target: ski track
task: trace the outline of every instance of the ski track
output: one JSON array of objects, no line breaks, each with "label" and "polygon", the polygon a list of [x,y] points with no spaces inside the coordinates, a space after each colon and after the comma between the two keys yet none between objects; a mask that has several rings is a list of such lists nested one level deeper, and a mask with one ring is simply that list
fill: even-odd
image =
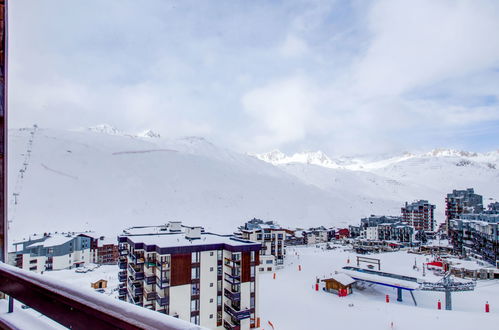
[{"label": "ski track", "polygon": [[145,150],[129,151],[125,151],[115,152],[111,154],[113,155],[132,154],[150,153],[153,152],[177,152],[177,150],[167,149],[149,149],[151,150]]},{"label": "ski track", "polygon": [[44,164],[41,164],[43,168],[49,171],[60,175],[63,176],[76,180],[78,180],[78,177],[72,175],[56,170],[50,168]]}]

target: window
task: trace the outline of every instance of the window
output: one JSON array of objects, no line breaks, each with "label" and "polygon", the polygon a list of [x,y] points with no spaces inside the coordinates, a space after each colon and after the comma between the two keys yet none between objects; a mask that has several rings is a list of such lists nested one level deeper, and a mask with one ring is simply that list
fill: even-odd
[{"label": "window", "polygon": [[193,252],[191,255],[191,262],[194,263],[199,263],[200,261],[200,252]]},{"label": "window", "polygon": [[255,260],[255,251],[251,251],[251,262],[254,262]]},{"label": "window", "polygon": [[212,319],[213,319],[213,314],[210,314],[209,318]]},{"label": "window", "polygon": [[222,260],[222,256],[223,256],[222,250],[217,250],[217,260],[221,261]]},{"label": "window", "polygon": [[191,271],[191,279],[199,279],[200,274],[199,267],[193,267]]},{"label": "window", "polygon": [[273,260],[266,260],[266,264],[272,264],[273,262]]},{"label": "window", "polygon": [[193,285],[192,283],[191,290],[191,295],[199,295],[200,293],[200,283],[194,283]]},{"label": "window", "polygon": [[191,300],[191,312],[194,311],[198,311],[199,309],[199,299],[194,299],[196,300]]},{"label": "window", "polygon": [[222,297],[221,296],[217,296],[217,305],[222,305]]},{"label": "window", "polygon": [[267,271],[272,271],[272,267],[267,267]]},{"label": "window", "polygon": [[262,272],[263,270],[264,272],[264,268],[260,267],[259,270],[260,271]]},{"label": "window", "polygon": [[210,267],[210,272],[213,272],[214,268],[212,267]]},{"label": "window", "polygon": [[250,276],[253,277],[255,276],[255,267],[254,266],[250,268]]},{"label": "window", "polygon": [[214,254],[214,252],[212,251],[210,251],[210,256],[213,256]]},{"label": "window", "polygon": [[210,286],[211,287],[213,287],[213,283],[211,281]]},{"label": "window", "polygon": [[213,298],[210,298],[210,303],[213,303],[214,299],[213,301]]},{"label": "window", "polygon": [[199,315],[195,315],[197,316],[191,316],[191,323],[198,325],[199,325]]}]

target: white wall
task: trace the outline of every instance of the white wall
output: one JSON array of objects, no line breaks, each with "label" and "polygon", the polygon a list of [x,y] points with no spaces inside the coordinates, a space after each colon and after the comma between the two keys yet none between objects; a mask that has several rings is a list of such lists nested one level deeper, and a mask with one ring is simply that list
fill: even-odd
[{"label": "white wall", "polygon": [[[200,270],[201,274],[200,281],[200,325],[211,329],[216,328],[217,314],[217,250],[205,251],[201,252],[201,257]],[[209,286],[211,282],[213,286]],[[209,302],[211,298],[213,302]],[[213,318],[209,318],[211,314]]]},{"label": "white wall", "polygon": [[191,284],[185,284],[187,285],[174,286],[170,287],[170,315],[178,314],[180,319],[186,320],[186,321],[190,322],[190,312],[191,290]]}]

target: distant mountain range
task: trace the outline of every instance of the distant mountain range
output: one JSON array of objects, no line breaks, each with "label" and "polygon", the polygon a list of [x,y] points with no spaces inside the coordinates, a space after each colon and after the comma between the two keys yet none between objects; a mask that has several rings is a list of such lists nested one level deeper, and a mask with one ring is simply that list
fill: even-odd
[{"label": "distant mountain range", "polygon": [[[472,187],[486,199],[499,197],[499,152],[479,153],[440,149],[420,154],[404,154],[386,159],[371,161],[355,158],[331,159],[322,152],[301,153],[288,156],[278,151],[255,156],[235,152],[215,145],[201,137],[167,139],[149,130],[141,134],[127,134],[107,124],[78,130],[28,129],[9,130],[9,200],[10,240],[16,240],[36,232],[94,230],[113,236],[127,226],[165,223],[170,220],[181,220],[188,224],[203,225],[209,230],[230,233],[239,225],[254,217],[277,221],[284,226],[295,227],[346,225],[359,222],[360,218],[372,214],[398,215],[403,202],[426,198],[437,205],[437,220],[442,221],[445,194],[455,189]],[[16,205],[13,193],[18,194]]]}]

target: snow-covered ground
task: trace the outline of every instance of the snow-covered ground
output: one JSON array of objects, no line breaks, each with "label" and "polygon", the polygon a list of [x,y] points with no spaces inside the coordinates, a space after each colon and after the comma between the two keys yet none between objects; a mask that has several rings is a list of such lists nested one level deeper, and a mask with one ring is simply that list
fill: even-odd
[{"label": "snow-covered ground", "polygon": [[[276,329],[294,330],[309,329],[346,329],[350,330],[381,329],[419,330],[424,329],[470,329],[470,321],[476,329],[495,329],[499,321],[499,280],[486,280],[478,281],[475,291],[467,292],[453,293],[453,311],[437,310],[437,300],[441,300],[444,307],[444,293],[418,291],[414,293],[418,306],[414,306],[410,294],[403,292],[403,302],[397,302],[395,289],[375,285],[361,290],[354,289],[354,294],[342,298],[323,291],[315,291],[314,286],[317,277],[322,278],[345,266],[350,259],[350,265],[355,264],[355,253],[344,251],[342,247],[332,250],[314,247],[288,247],[285,267],[277,271],[275,281],[271,273],[260,274],[259,299],[261,323],[261,329],[270,329],[269,320]],[[109,295],[111,300],[117,294],[112,290],[117,287],[118,266],[101,266],[93,271],[83,274],[70,270],[47,272],[43,275],[59,279],[85,290],[91,290],[90,282],[100,279],[109,280],[105,295]],[[426,262],[428,257],[400,252],[377,254],[368,256],[381,259],[381,270],[423,278],[430,281],[439,279],[430,272],[423,277],[421,266],[422,262]],[[491,305],[491,312],[487,314],[484,310],[486,300]],[[391,302],[387,304],[384,299],[386,294],[391,295]],[[415,263],[419,266],[420,271],[412,269]],[[300,264],[302,271],[298,270]]]}]

